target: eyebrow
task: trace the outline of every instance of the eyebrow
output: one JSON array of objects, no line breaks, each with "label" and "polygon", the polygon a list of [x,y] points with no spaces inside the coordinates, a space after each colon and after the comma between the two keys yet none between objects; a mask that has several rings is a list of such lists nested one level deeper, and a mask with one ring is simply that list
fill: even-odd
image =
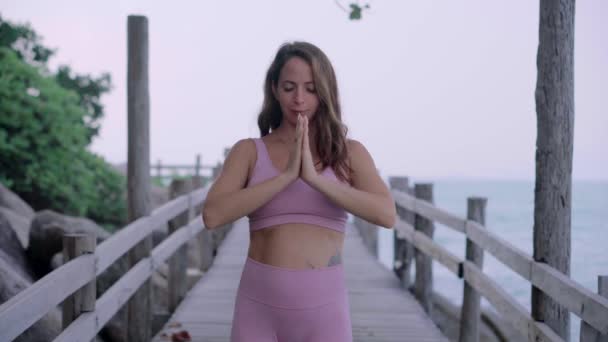
[{"label": "eyebrow", "polygon": [[[283,83],[290,83],[295,84],[296,82],[288,80],[284,80],[286,81],[283,81]],[[305,84],[314,84],[314,81],[307,81],[309,82],[305,82]]]}]

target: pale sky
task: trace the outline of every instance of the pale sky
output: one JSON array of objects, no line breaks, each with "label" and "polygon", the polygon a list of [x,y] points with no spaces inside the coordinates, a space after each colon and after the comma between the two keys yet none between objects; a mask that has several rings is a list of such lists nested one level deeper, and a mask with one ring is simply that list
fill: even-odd
[{"label": "pale sky", "polygon": [[[128,14],[143,14],[149,18],[150,40],[151,157],[153,163],[160,159],[165,163],[192,163],[199,152],[205,164],[216,164],[224,149],[242,138],[259,136],[256,120],[263,96],[262,89],[264,75],[280,44],[292,40],[305,40],[317,45],[328,55],[337,73],[344,118],[350,137],[360,141],[367,147],[382,175],[407,175],[416,181],[446,179],[533,179],[536,132],[536,118],[534,97],[538,35],[538,1],[370,1],[372,8],[360,22],[354,22],[332,1],[277,0],[235,1],[61,1],[0,0],[0,12],[4,19],[14,22],[29,22],[47,45],[58,50],[50,65],[68,64],[80,73],[111,72],[114,90],[103,98],[106,112],[100,135],[90,147],[112,163],[125,162],[127,153],[126,72],[126,24]],[[608,1],[589,0],[576,3],[575,66],[575,104],[574,179],[608,179],[608,47]]]}]

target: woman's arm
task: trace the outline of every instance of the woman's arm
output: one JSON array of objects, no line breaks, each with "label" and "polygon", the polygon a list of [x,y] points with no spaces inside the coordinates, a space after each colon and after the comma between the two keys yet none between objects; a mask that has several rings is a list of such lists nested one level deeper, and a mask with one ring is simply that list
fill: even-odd
[{"label": "woman's arm", "polygon": [[329,199],[349,212],[367,221],[386,228],[391,228],[395,225],[396,217],[396,212],[395,203],[389,190],[377,172],[373,159],[367,150],[360,142],[353,140],[347,141],[350,159],[350,165],[353,171],[352,176],[352,187],[344,183],[336,182],[318,175],[306,181],[314,188],[326,195]]},{"label": "woman's arm", "polygon": [[254,161],[252,157],[255,153],[255,144],[247,139],[242,139],[235,144],[228,155],[217,179],[211,187],[203,204],[202,214],[204,223],[209,230],[234,221],[252,212],[266,203],[275,195],[296,179],[285,173],[245,189],[249,169],[253,168]]}]

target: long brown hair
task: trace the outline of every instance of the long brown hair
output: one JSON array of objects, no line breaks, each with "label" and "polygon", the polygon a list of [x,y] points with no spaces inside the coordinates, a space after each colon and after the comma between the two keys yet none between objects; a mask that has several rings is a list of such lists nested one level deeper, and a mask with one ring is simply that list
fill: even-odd
[{"label": "long brown hair", "polygon": [[323,168],[329,166],[334,169],[338,178],[343,181],[350,182],[350,174],[352,170],[348,164],[348,152],[346,144],[346,136],[349,129],[342,123],[336,76],[333,68],[327,56],[315,45],[305,42],[291,42],[282,44],[268,70],[266,75],[264,87],[264,99],[262,108],[258,118],[258,126],[262,137],[279,127],[282,121],[283,115],[278,101],[274,96],[272,89],[278,83],[280,72],[287,61],[293,57],[300,57],[309,64],[312,70],[314,84],[319,101],[319,107],[311,123],[315,125],[316,135],[315,145]]}]

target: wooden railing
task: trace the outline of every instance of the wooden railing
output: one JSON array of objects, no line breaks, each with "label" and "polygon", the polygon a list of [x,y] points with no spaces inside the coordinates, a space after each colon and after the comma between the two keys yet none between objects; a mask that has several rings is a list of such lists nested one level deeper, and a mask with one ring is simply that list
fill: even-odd
[{"label": "wooden railing", "polygon": [[[155,271],[177,251],[204,229],[201,216],[188,214],[203,203],[211,184],[205,187],[180,196],[156,209],[148,216],[141,217],[126,226],[95,248],[95,237],[76,235],[64,235],[64,257],[74,257],[0,306],[0,341],[10,341],[14,339],[52,310],[58,305],[63,303],[64,330],[53,341],[90,341]],[[150,235],[156,229],[181,216],[183,224],[153,249],[148,257],[143,258],[109,288],[100,298],[96,299],[95,290],[96,278],[121,257]],[[185,268],[180,266],[184,261],[169,262],[169,303],[184,295]],[[186,217],[195,219],[183,221],[185,212]]]},{"label": "wooden railing", "polygon": [[[183,170],[188,171],[190,175],[197,177],[202,176],[202,170],[209,170],[212,175],[217,167],[217,165],[208,165],[202,164],[201,159],[201,155],[197,154],[194,165],[182,164],[165,164],[160,160],[157,161],[156,164],[150,166],[155,172],[153,176],[160,179],[171,178],[178,176],[180,176],[178,170]],[[165,174],[162,170],[168,170],[173,172],[169,174]]]},{"label": "wooden railing", "polygon": [[[404,287],[409,288],[409,266],[413,255],[416,263],[416,274],[413,291],[417,298],[428,312],[431,301],[432,285],[432,270],[429,258],[437,261],[465,282],[462,313],[460,319],[460,341],[476,341],[478,332],[480,296],[486,299],[502,316],[508,322],[530,341],[563,341],[555,332],[544,323],[533,319],[529,311],[482,271],[482,262],[483,252],[487,251],[502,263],[576,315],[582,319],[580,338],[582,342],[597,341],[608,336],[608,294],[608,276],[599,276],[599,294],[592,292],[557,270],[544,263],[539,262],[484,227],[485,215],[485,199],[477,198],[468,198],[468,218],[466,220],[432,205],[432,184],[417,184],[415,190],[401,186],[399,190],[392,187],[392,194],[396,203],[400,218],[394,228],[396,237],[395,246],[399,245],[398,239],[414,247],[415,253],[404,253],[395,251],[396,267],[406,267],[402,271]],[[432,240],[432,234],[434,227],[428,227],[428,222],[438,222],[466,236],[466,256],[463,260]]]}]

